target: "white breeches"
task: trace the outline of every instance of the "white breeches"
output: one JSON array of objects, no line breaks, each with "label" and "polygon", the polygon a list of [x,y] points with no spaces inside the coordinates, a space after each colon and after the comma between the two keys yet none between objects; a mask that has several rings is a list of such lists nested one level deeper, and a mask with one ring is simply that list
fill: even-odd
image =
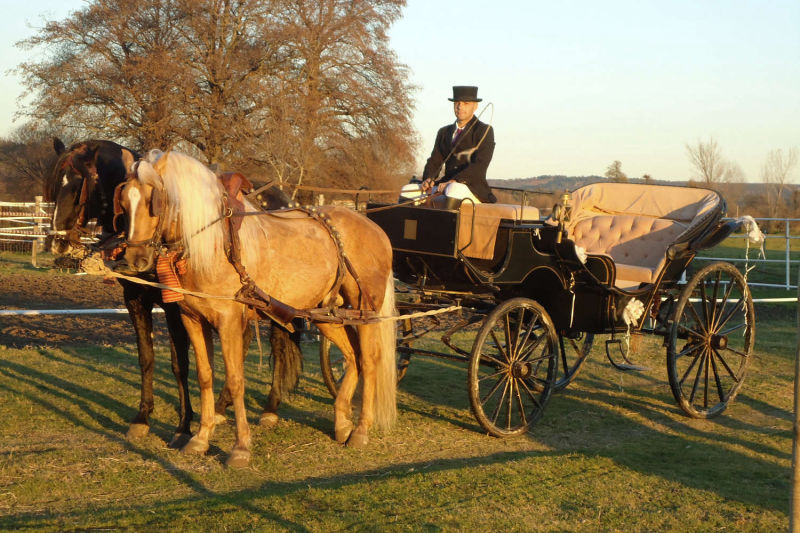
[{"label": "white breeches", "polygon": [[[482,202],[472,193],[468,186],[462,183],[454,182],[448,185],[444,192],[445,196],[457,199],[468,199],[477,204]],[[406,184],[401,189],[400,198],[407,201],[424,197],[425,195],[418,184]]]}]

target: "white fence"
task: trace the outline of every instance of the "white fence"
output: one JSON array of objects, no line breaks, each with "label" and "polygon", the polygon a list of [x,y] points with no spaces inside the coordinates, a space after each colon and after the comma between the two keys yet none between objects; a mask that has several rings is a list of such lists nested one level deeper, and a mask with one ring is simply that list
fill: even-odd
[{"label": "white fence", "polygon": [[[791,268],[795,265],[800,264],[800,259],[791,259],[791,245],[793,240],[800,239],[800,235],[791,235],[791,225],[800,223],[800,218],[755,218],[763,232],[767,226],[779,225],[779,232],[768,233],[764,232],[767,242],[774,241],[782,241],[779,252],[781,258],[761,258],[758,249],[751,246],[747,257],[713,257],[705,256],[694,259],[703,261],[722,260],[737,263],[742,266],[746,263],[757,267],[752,276],[748,277],[748,285],[755,286],[781,288],[788,290],[797,289],[797,281],[800,274],[797,268]],[[758,264],[766,265],[777,264],[782,272],[783,283],[775,283],[759,281]],[[735,234],[728,237],[734,239],[746,239],[745,234]],[[793,274],[796,281],[792,284]]]},{"label": "white fence", "polygon": [[50,227],[50,221],[54,207],[53,203],[42,202],[42,197],[37,196],[34,202],[15,203],[11,202],[0,202],[0,242],[2,249],[12,249],[18,251],[27,251],[32,249],[36,243],[42,243]]}]

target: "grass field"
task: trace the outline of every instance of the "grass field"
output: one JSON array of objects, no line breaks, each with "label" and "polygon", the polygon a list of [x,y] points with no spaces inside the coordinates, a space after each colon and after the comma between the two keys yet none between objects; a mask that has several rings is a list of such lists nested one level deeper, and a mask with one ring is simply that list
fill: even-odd
[{"label": "grass field", "polygon": [[[458,363],[415,357],[399,391],[399,425],[387,434],[375,434],[364,452],[345,448],[333,442],[332,401],[320,377],[316,342],[304,343],[305,368],[299,391],[281,407],[283,419],[273,431],[254,426],[252,468],[233,471],[222,466],[233,441],[233,426],[219,425],[206,457],[186,456],[165,446],[177,421],[175,391],[164,337],[157,337],[156,404],[151,435],[133,443],[124,437],[138,400],[139,372],[133,339],[81,345],[43,343],[22,348],[0,347],[0,529],[48,531],[97,530],[164,531],[616,531],[786,531],[790,494],[793,365],[796,331],[793,306],[758,305],[756,349],[745,384],[735,403],[720,418],[696,421],[682,416],[670,393],[660,338],[644,339],[633,357],[650,368],[649,372],[620,374],[606,362],[600,340],[576,382],[552,398],[541,422],[526,436],[505,441],[484,435],[469,411],[466,370]],[[259,370],[259,353],[253,348],[246,359],[248,417],[255,424],[268,391],[269,369]],[[9,327],[13,318],[1,317],[0,327]],[[197,389],[193,383],[193,402],[198,405]]]}]

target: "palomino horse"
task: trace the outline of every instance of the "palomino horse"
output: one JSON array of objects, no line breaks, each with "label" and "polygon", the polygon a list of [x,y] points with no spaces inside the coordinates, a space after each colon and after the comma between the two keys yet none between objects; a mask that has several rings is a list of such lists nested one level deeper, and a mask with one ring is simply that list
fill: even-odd
[{"label": "palomino horse", "polygon": [[[218,332],[236,416],[236,442],[226,464],[239,467],[250,463],[250,435],[243,398],[244,386],[241,338],[248,318],[256,311],[235,298],[247,278],[267,297],[296,309],[333,308],[365,311],[364,315],[390,316],[395,312],[391,245],[380,227],[349,208],[321,207],[313,218],[300,209],[257,214],[255,208],[237,194],[240,209],[232,212],[226,205],[227,194],[213,173],[198,161],[182,153],[153,151],[137,167],[117,196],[129,219],[129,245],[125,252],[129,264],[145,268],[152,263],[155,250],[165,245],[180,252],[186,260],[185,270],[177,275],[183,288],[203,295],[188,294],[181,303],[182,315],[196,355],[201,397],[201,423],[199,431],[183,449],[187,452],[206,453],[214,424],[208,337],[211,328]],[[352,326],[310,317],[321,333],[340,348],[348,364],[334,407],[335,440],[356,447],[366,446],[371,425],[389,428],[396,418],[395,322],[363,320]],[[358,427],[351,422],[351,401],[361,372],[363,379],[363,392]],[[241,242],[238,267],[231,252],[237,241]]]},{"label": "palomino horse", "polygon": [[[101,241],[94,248],[101,250],[108,241],[113,249],[115,241],[113,197],[116,186],[125,181],[127,170],[138,157],[136,153],[113,142],[102,140],[91,140],[75,143],[68,150],[59,139],[54,139],[54,148],[59,157],[46,183],[45,197],[56,204],[52,224],[54,236],[51,246],[53,252],[58,255],[74,254],[80,257],[90,252],[80,241],[81,235],[95,234]],[[131,422],[128,438],[138,438],[149,433],[149,417],[154,407],[153,382],[154,369],[153,330],[152,312],[155,304],[164,310],[171,344],[172,368],[178,385],[179,401],[179,420],[170,447],[181,447],[191,438],[192,411],[188,389],[189,358],[188,354],[189,340],[181,319],[178,303],[164,303],[160,289],[120,279],[124,302],[135,331],[141,374],[141,398],[138,411]],[[283,395],[293,389],[299,378],[302,360],[300,350],[282,327],[272,327],[271,340],[273,359],[273,383],[262,420],[268,425],[277,421],[277,409]],[[280,196],[278,189],[270,189],[266,195],[267,207],[276,208],[287,205],[289,200],[286,195]],[[223,414],[231,399],[227,389],[223,389],[216,406],[218,414]]]}]

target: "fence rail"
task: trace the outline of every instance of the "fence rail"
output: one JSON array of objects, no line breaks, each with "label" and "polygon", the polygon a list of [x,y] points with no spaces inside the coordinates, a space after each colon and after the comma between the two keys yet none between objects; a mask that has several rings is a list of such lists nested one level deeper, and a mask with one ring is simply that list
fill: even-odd
[{"label": "fence rail", "polygon": [[41,196],[36,196],[34,202],[0,202],[0,250],[20,252],[31,252],[33,265],[36,265],[36,253],[42,246],[50,228],[50,222],[54,208],[54,203],[43,202]]},{"label": "fence rail", "polygon": [[[777,288],[782,288],[788,290],[797,289],[797,281],[792,284],[792,271],[797,272],[797,277],[800,278],[800,272],[791,267],[800,263],[800,259],[791,259],[791,241],[800,239],[800,235],[791,235],[791,224],[800,222],[800,218],[754,218],[761,227],[772,226],[776,223],[783,226],[783,230],[779,233],[765,234],[766,241],[783,241],[782,259],[771,259],[759,257],[759,250],[751,250],[747,256],[739,257],[725,257],[699,256],[694,260],[709,261],[727,261],[735,263],[745,263],[749,265],[784,263],[783,275],[784,283],[775,283],[761,282],[748,278],[748,285],[755,286]],[[748,239],[745,234],[733,234],[728,239]]]}]

